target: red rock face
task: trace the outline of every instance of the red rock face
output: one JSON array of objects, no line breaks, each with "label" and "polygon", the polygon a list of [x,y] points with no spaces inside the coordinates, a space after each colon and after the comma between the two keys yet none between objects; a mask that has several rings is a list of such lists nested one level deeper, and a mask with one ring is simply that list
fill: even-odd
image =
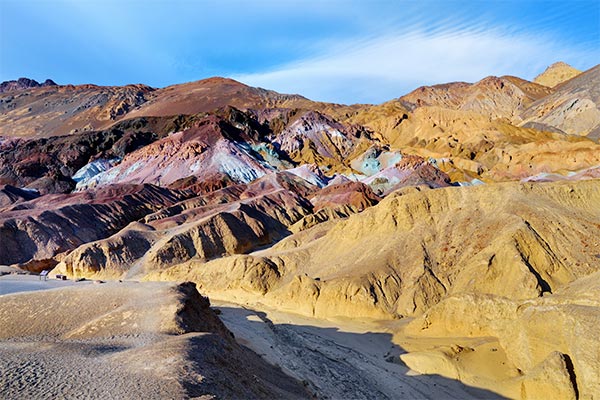
[{"label": "red rock face", "polygon": [[311,199],[316,211],[325,208],[330,208],[334,209],[343,206],[350,206],[356,208],[359,212],[378,203],[382,199],[375,194],[371,188],[365,184],[360,182],[347,182],[328,186],[322,189]]}]

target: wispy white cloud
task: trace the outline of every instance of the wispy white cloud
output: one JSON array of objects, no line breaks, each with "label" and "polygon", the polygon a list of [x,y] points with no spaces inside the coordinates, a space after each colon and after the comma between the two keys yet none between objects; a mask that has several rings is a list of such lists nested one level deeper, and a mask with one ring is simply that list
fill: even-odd
[{"label": "wispy white cloud", "polygon": [[562,60],[580,67],[589,67],[598,59],[599,53],[596,49],[575,49],[559,44],[542,34],[538,36],[495,28],[486,29],[481,27],[462,29],[438,27],[428,31],[421,29],[390,34],[356,42],[347,42],[331,45],[322,55],[295,62],[267,71],[234,76],[233,78],[254,86],[259,86],[287,93],[299,93],[316,100],[347,103],[370,102],[376,103],[400,96],[421,85],[457,81],[473,82],[489,75],[513,75],[531,79],[548,65],[558,60]]}]

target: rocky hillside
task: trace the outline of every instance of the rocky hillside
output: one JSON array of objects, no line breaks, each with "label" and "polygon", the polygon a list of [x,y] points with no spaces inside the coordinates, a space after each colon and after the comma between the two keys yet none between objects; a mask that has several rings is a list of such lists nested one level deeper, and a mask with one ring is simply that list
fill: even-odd
[{"label": "rocky hillside", "polygon": [[556,88],[555,92],[551,95],[539,100],[522,113],[522,117],[527,125],[538,129],[548,127],[552,129],[557,129],[566,134],[586,136],[597,140],[600,136],[600,65],[580,74]]}]

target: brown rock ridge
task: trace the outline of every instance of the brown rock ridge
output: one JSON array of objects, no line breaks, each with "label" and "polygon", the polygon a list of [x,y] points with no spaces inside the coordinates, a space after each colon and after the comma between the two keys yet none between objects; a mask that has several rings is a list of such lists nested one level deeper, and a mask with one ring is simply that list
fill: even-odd
[{"label": "brown rock ridge", "polygon": [[309,395],[300,383],[284,374],[279,368],[271,366],[250,350],[239,345],[211,308],[208,299],[200,295],[193,283],[182,284],[132,283],[110,283],[99,285],[81,283],[77,286],[55,290],[0,296],[0,339],[2,343],[0,350],[0,389],[7,398],[24,397],[34,399],[61,397],[103,398],[108,394],[123,399],[156,398],[305,398]]},{"label": "brown rock ridge", "polygon": [[148,185],[141,186],[129,185],[114,185],[98,190],[65,195],[47,195],[2,209],[0,213],[0,265],[20,264],[23,268],[38,272],[56,264],[53,258],[60,253],[74,249],[82,244],[106,237],[121,229],[129,223],[190,196],[187,192],[169,190]]},{"label": "brown rock ridge", "polygon": [[56,86],[56,83],[50,79],[45,79],[47,80],[40,84],[40,83],[32,79],[26,78],[20,78],[17,80],[5,81],[0,84],[0,93],[3,93],[11,91],[16,91],[30,88],[39,87]]},{"label": "brown rock ridge", "polygon": [[44,137],[76,133],[107,128],[120,118],[131,110],[147,101],[154,89],[144,85],[129,85],[121,87],[107,87],[92,85],[61,85],[55,86],[38,87],[0,94],[0,136],[17,137]]},{"label": "brown rock ridge", "polygon": [[577,76],[583,72],[563,62],[556,62],[548,67],[546,70],[534,78],[533,82],[542,85],[552,88]]},{"label": "brown rock ridge", "polygon": [[461,82],[422,87],[404,96],[400,97],[397,101],[411,109],[424,106],[436,106],[456,110],[476,112],[480,115],[492,118],[512,118],[531,103],[552,93],[552,89],[512,76],[495,77],[491,76],[473,84]]},{"label": "brown rock ridge", "polygon": [[[144,220],[131,224],[111,237],[81,246],[62,259],[54,271],[76,277],[119,278],[126,276],[140,276],[191,260],[207,260],[250,251],[258,247],[270,244],[289,234],[288,227],[312,211],[312,207],[308,201],[283,187],[278,182],[266,177],[244,189],[232,187],[216,191],[207,195],[187,200],[148,216]],[[285,186],[289,185],[285,178],[281,178]]]}]

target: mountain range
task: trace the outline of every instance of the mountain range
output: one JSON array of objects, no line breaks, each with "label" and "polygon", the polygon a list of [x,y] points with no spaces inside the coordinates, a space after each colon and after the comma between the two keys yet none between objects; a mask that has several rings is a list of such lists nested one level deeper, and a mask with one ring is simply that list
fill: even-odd
[{"label": "mountain range", "polygon": [[[442,347],[405,353],[400,360],[416,372],[441,374],[513,398],[543,398],[554,384],[561,398],[592,398],[600,392],[600,341],[593,332],[600,315],[600,292],[596,281],[600,266],[600,65],[583,72],[557,62],[531,82],[514,76],[486,77],[475,83],[456,82],[423,87],[384,103],[343,105],[313,101],[296,94],[282,94],[220,77],[160,88],[139,84],[123,86],[59,85],[48,79],[43,84],[25,78],[0,84],[0,265],[36,273],[47,270],[76,279],[194,281],[202,293],[217,299],[264,306],[322,319],[347,318],[407,322],[402,331],[426,341],[434,337],[450,343],[453,337],[495,337],[507,358],[485,377],[468,363],[478,357]],[[511,342],[510,331],[519,331],[519,341]]]}]

